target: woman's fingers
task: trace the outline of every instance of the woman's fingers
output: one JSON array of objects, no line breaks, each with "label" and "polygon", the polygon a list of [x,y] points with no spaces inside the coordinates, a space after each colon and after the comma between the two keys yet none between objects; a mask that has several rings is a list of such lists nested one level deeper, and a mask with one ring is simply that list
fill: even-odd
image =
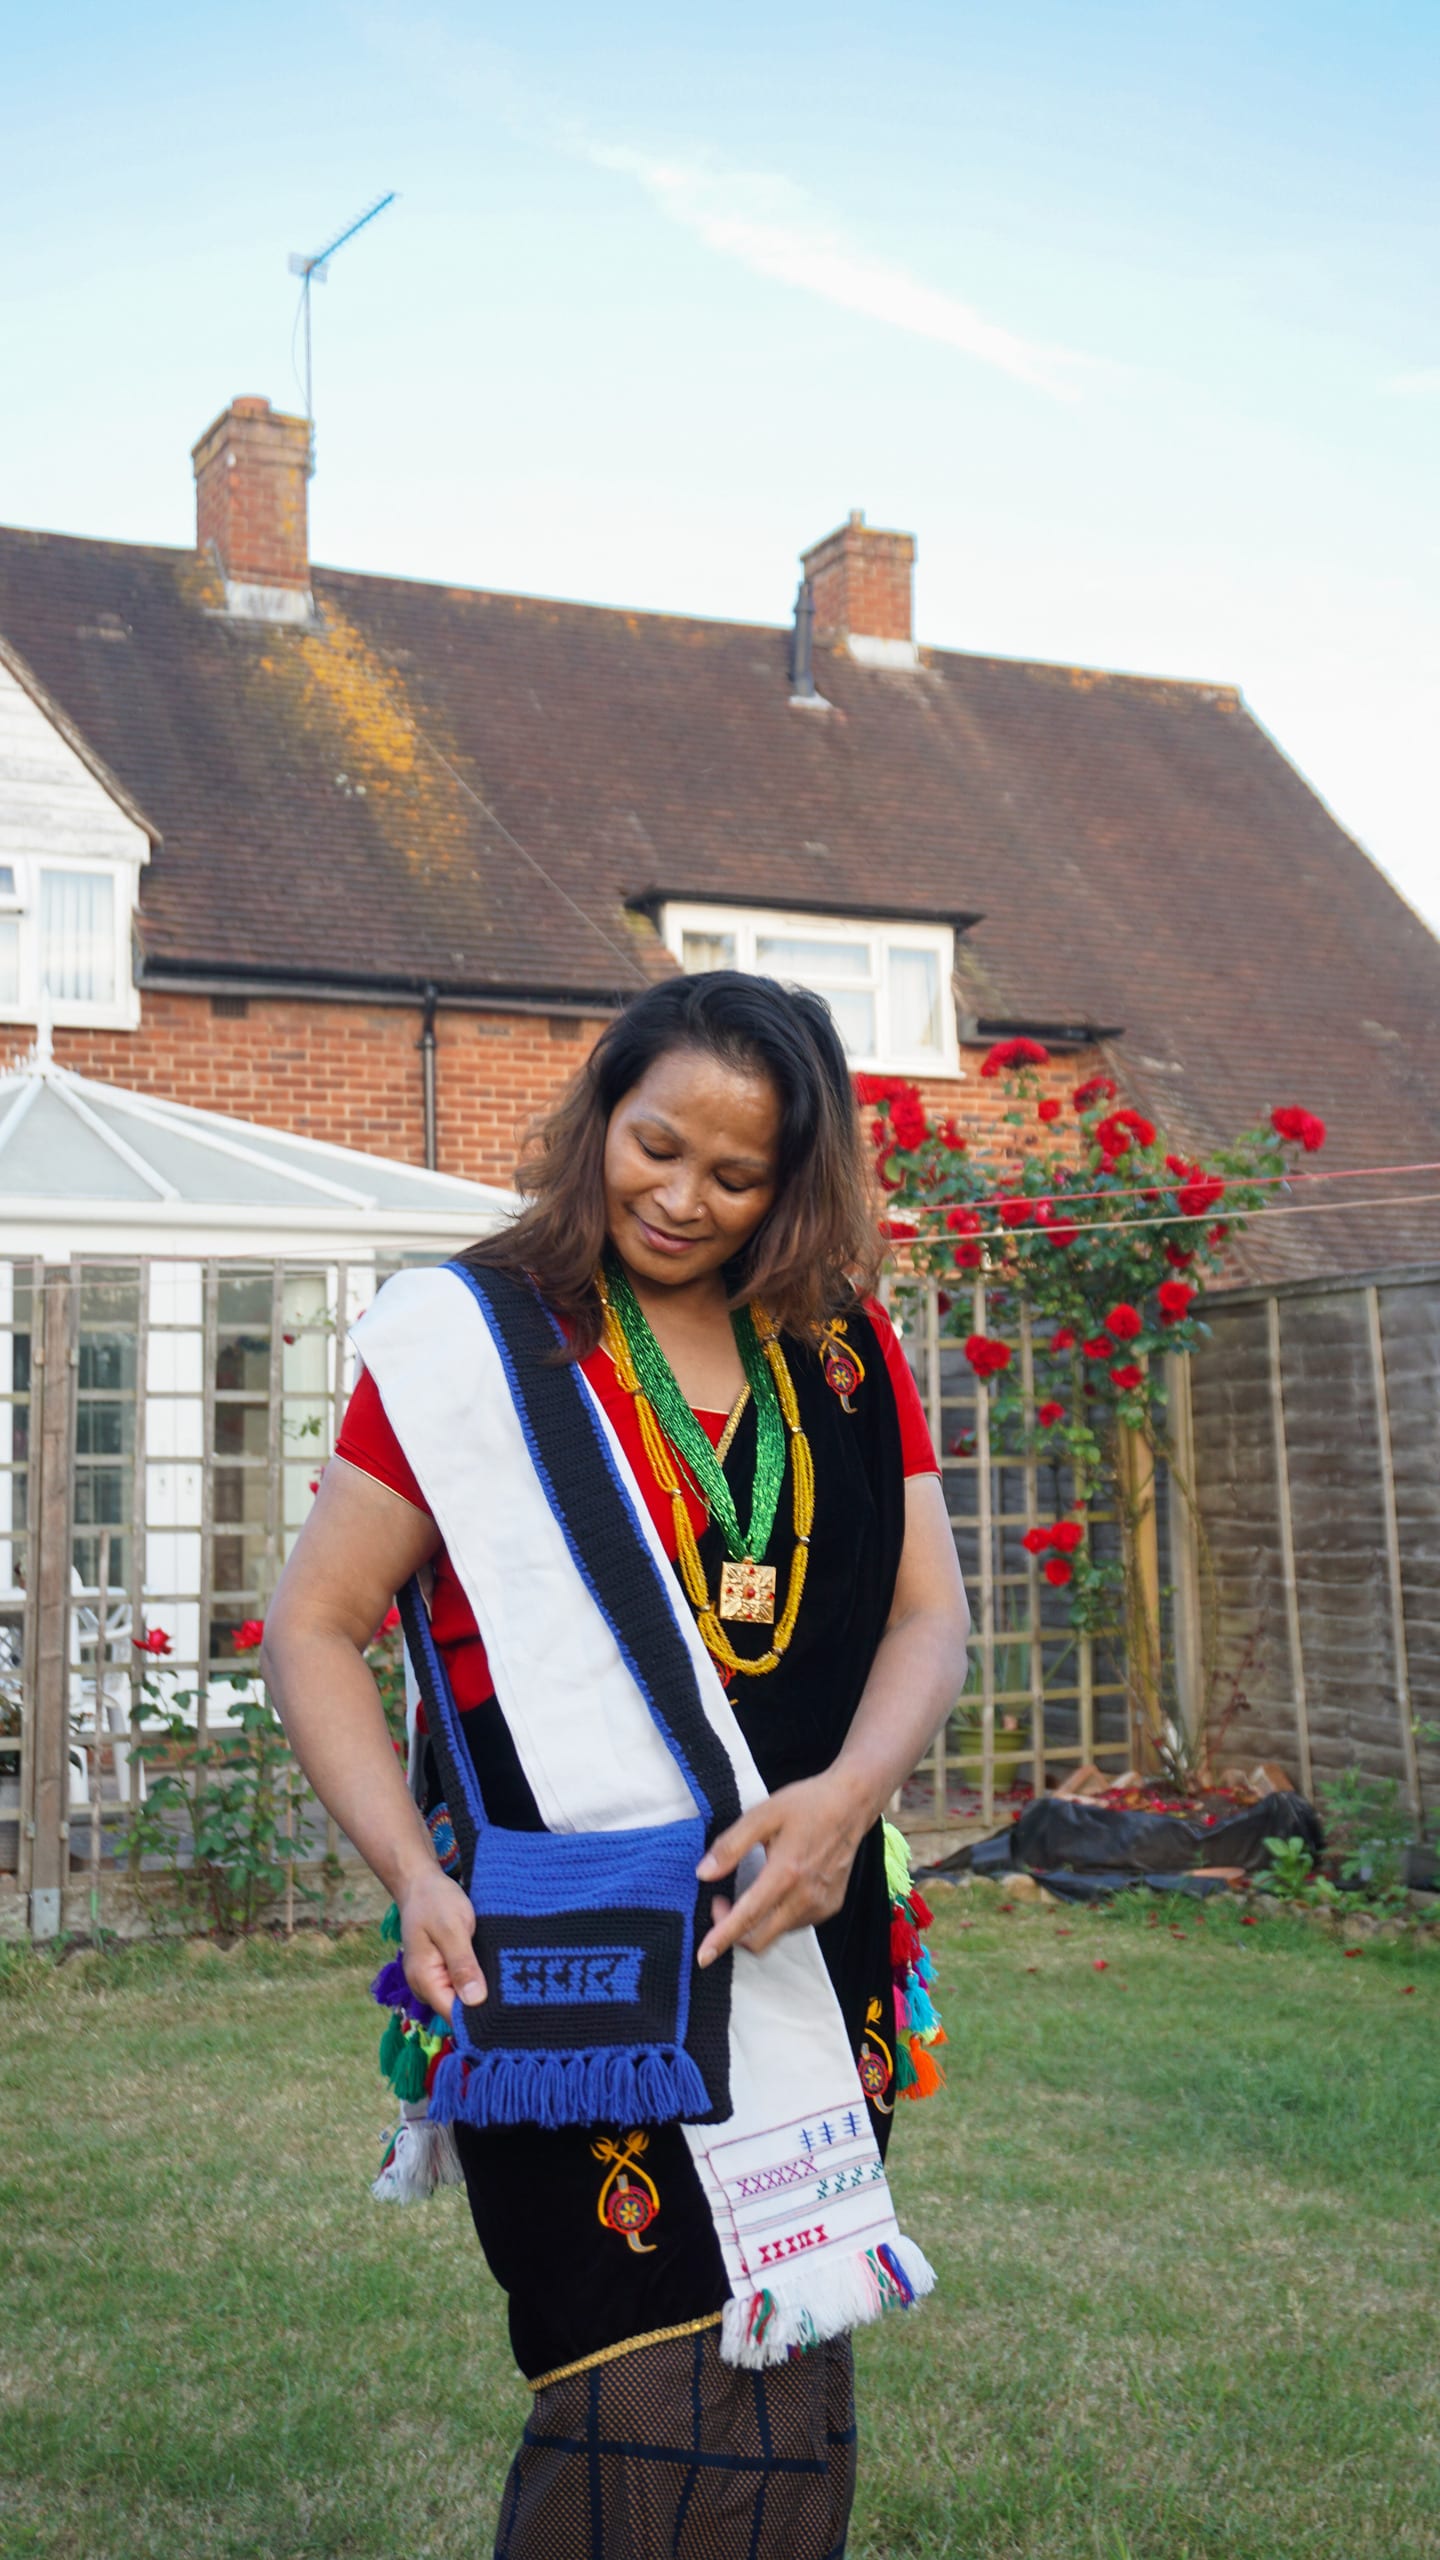
[{"label": "woman's fingers", "polygon": [[697,1952],[697,1962],[704,1967],[737,1943],[758,1954],[785,1933],[829,1916],[841,1903],[855,1852],[856,1837],[844,1798],[822,1779],[794,1783],[753,1808],[719,1838],[698,1871],[702,1877],[731,1873],[749,1851],[762,1842],[767,1852],[762,1870],[727,1910],[716,1900],[712,1925]]},{"label": "woman's fingers", "polygon": [[697,1963],[705,1967],[734,1944],[743,1943],[756,1952],[788,1929],[803,1926],[824,1913],[821,1904],[805,1894],[799,1880],[788,1874],[772,1856],[754,1883],[731,1906],[717,1899],[713,1906],[714,1920],[697,1954]]},{"label": "woman's fingers", "polygon": [[437,1870],[434,1878],[403,1899],[401,1907],[405,1969],[412,1991],[449,2019],[456,1999],[470,2007],[486,1999],[486,1987],[473,1950],[474,1914],[467,1896]]},{"label": "woman's fingers", "polygon": [[719,1836],[699,1863],[696,1875],[703,1881],[717,1879],[732,1873],[750,1849],[766,1841],[777,1827],[776,1798],[770,1797],[762,1800]]}]

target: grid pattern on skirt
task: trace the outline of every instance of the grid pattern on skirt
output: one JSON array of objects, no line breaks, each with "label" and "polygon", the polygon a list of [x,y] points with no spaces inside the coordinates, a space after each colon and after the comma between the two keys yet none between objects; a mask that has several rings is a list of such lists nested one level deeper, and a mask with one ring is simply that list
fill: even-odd
[{"label": "grid pattern on skirt", "polygon": [[850,2340],[838,2337],[785,2364],[754,2372],[721,2364],[716,2327],[707,2327],[583,2367],[539,2387],[502,2499],[494,2560],[843,2560],[855,2478],[856,2434]]}]

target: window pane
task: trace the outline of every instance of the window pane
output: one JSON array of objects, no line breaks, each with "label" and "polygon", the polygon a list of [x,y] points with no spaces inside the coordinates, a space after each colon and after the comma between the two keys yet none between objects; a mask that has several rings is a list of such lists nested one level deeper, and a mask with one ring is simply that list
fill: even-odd
[{"label": "window pane", "polygon": [[0,916],[0,1004],[11,1006],[18,1002],[19,990],[19,918]]},{"label": "window pane", "polygon": [[682,934],[682,966],[688,974],[717,969],[733,969],[736,965],[736,940],[733,933],[718,931],[694,931],[686,929]]},{"label": "window pane", "polygon": [[942,1053],[939,970],[938,956],[932,951],[894,946],[889,947],[890,1047],[896,1054]]},{"label": "window pane", "polygon": [[877,1054],[874,999],[868,992],[829,988],[822,992],[848,1055],[852,1058],[873,1058]]},{"label": "window pane", "polygon": [[113,1001],[115,990],[114,883],[112,875],[43,871],[41,875],[41,941],[43,985],[55,999],[101,1003]]},{"label": "window pane", "polygon": [[758,935],[757,940],[757,964],[764,971],[777,971],[809,985],[837,979],[869,977],[871,970],[871,950],[868,943],[784,935]]}]

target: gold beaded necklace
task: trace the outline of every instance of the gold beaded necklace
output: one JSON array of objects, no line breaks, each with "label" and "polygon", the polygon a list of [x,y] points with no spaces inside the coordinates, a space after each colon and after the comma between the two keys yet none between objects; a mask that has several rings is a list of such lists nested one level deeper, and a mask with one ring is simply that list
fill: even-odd
[{"label": "gold beaded necklace", "polygon": [[[775,1326],[757,1301],[749,1311],[774,1382],[789,1440],[795,1544],[784,1607],[767,1653],[752,1659],[743,1658],[732,1646],[710,1597],[704,1569],[672,1452],[655,1411],[638,1378],[630,1348],[601,1271],[596,1281],[604,1313],[604,1338],[622,1387],[633,1399],[642,1443],[658,1485],[670,1497],[681,1577],[706,1647],[724,1670],[756,1678],[775,1669],[790,1644],[803,1594],[814,1515],[814,1475],[812,1454],[800,1418],[796,1394]],[[726,1615],[768,1621],[773,1613],[773,1597],[748,1599],[738,1582]],[[772,1582],[768,1569],[751,1567]],[[726,1567],[733,1578],[741,1568]]]}]

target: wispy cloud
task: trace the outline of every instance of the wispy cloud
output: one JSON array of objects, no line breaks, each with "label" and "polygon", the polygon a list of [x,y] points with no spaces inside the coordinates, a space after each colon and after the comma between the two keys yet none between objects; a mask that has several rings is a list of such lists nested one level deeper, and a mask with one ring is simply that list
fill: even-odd
[{"label": "wispy cloud", "polygon": [[846,235],[796,184],[781,177],[728,169],[710,160],[657,159],[628,148],[579,138],[578,149],[595,165],[635,179],[668,218],[697,235],[707,246],[760,274],[875,321],[949,347],[1061,401],[1079,396],[1070,375],[1084,360],[1070,352],[1031,341],[989,319],[973,305],[924,281],[901,264],[872,253]]},{"label": "wispy cloud", "polygon": [[1384,382],[1383,387],[1389,394],[1412,397],[1440,397],[1440,364],[1394,374]]}]

